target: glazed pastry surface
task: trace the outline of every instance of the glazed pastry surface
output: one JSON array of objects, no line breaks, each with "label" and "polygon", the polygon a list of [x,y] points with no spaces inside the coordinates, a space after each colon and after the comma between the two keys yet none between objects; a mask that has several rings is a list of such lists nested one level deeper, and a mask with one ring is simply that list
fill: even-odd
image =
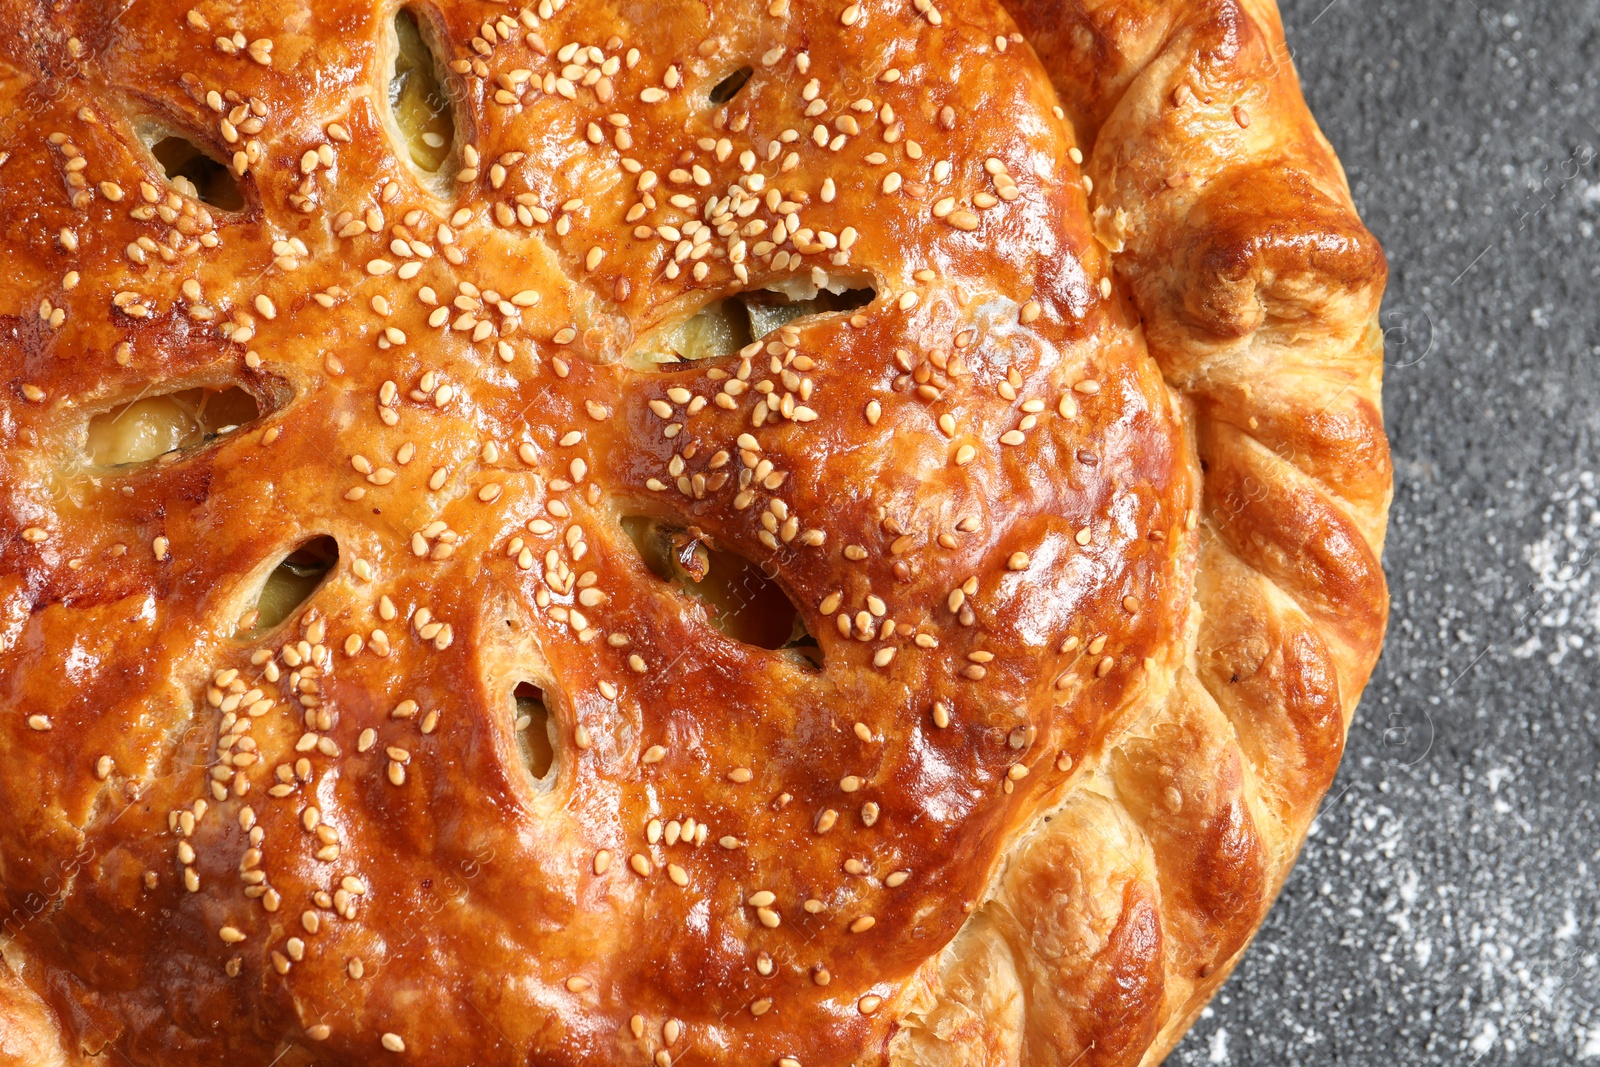
[{"label": "glazed pastry surface", "polygon": [[419,1064],[1157,1064],[1230,970],[1278,892],[1337,764],[1388,615],[1380,555],[1391,477],[1380,411],[1382,253],[1355,215],[1341,168],[1304,107],[1271,0],[723,2],[416,3],[41,5],[0,0],[13,32],[0,45],[0,762],[0,1065]]}]

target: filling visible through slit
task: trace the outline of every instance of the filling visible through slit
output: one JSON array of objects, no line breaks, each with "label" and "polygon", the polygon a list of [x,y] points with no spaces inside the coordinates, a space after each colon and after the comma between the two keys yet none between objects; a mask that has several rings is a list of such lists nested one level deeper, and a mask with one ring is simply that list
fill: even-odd
[{"label": "filling visible through slit", "polygon": [[429,175],[438,174],[452,153],[455,132],[452,109],[440,77],[435,56],[423,36],[416,17],[411,11],[403,9],[395,14],[395,29],[398,47],[388,89],[388,97],[391,111],[405,142],[403,146],[412,165]]},{"label": "filling visible through slit", "polygon": [[550,731],[550,715],[541,689],[529,681],[518,684],[513,693],[515,708],[515,733],[518,745],[531,775],[536,779],[544,779],[549,773],[554,761],[554,752]]},{"label": "filling visible through slit", "polygon": [[675,585],[704,606],[712,624],[733,640],[771,650],[785,650],[816,666],[822,659],[821,648],[807,631],[801,615],[780,586],[757,565],[735,553],[719,548],[708,535],[694,527],[673,527],[643,516],[624,517],[622,525],[651,571],[664,580]]},{"label": "filling visible through slit", "polygon": [[727,103],[742,90],[754,72],[750,66],[742,66],[725,77],[710,90],[707,100],[714,106],[720,106]]},{"label": "filling visible through slit", "polygon": [[319,536],[302,544],[282,560],[269,575],[253,607],[241,616],[238,627],[241,636],[253,636],[270,630],[282,622],[311,597],[338,561],[339,553],[337,542],[331,536]]},{"label": "filling visible through slit", "polygon": [[238,211],[244,207],[244,199],[237,178],[225,165],[213,158],[193,142],[179,136],[167,136],[149,145],[150,150],[169,180],[180,193],[226,211]]},{"label": "filling visible through slit", "polygon": [[142,463],[182,450],[192,448],[229,433],[258,419],[261,413],[258,401],[241,387],[198,387],[130,401],[90,419],[86,445],[91,462],[98,467],[116,467]]},{"label": "filling visible through slit", "polygon": [[852,287],[847,280],[829,278],[821,287],[804,278],[795,278],[758,290],[738,294],[707,304],[689,318],[656,330],[641,347],[643,363],[656,366],[731,356],[753,342],[795,320],[809,316],[854,310],[870,303],[877,295],[871,287]]}]

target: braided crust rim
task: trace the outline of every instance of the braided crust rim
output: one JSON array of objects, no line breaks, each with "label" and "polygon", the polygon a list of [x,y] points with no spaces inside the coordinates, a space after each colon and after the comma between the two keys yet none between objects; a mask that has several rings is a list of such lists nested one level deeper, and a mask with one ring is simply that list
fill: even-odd
[{"label": "braided crust rim", "polygon": [[1008,860],[980,911],[941,957],[913,1026],[896,1038],[896,1063],[1158,1065],[1228,977],[1285,880],[1340,758],[1351,717],[1380,651],[1387,620],[1387,588],[1379,563],[1393,478],[1381,416],[1382,338],[1376,321],[1387,271],[1381,251],[1357,218],[1340,165],[1304,105],[1273,0],[1197,0],[1193,3],[1016,1],[1009,7],[1050,72],[1080,135],[1096,145],[1087,162],[1096,227],[1139,309],[1152,355],[1188,406],[1204,477],[1200,546],[1186,656],[1142,712]]}]

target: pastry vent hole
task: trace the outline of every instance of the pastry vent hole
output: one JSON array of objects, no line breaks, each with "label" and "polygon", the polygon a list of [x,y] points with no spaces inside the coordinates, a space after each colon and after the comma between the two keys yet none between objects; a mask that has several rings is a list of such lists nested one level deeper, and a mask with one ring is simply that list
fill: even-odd
[{"label": "pastry vent hole", "polygon": [[269,574],[260,591],[253,606],[242,615],[239,621],[240,636],[254,637],[272,630],[292,615],[311,598],[337,564],[339,557],[338,543],[333,537],[324,535],[305,541],[282,559]]},{"label": "pastry vent hole", "polygon": [[156,140],[148,146],[152,155],[160,165],[168,180],[179,193],[225,211],[240,211],[245,205],[244,196],[237,178],[229,168],[191,140],[177,135],[169,135]]},{"label": "pastry vent hole", "polygon": [[194,388],[137,398],[91,418],[87,430],[86,446],[90,462],[97,467],[110,468],[136,465],[167,458],[176,459],[186,450],[196,448],[253,423],[261,417],[261,406],[253,395],[236,385]]},{"label": "pastry vent hole", "polygon": [[513,691],[514,713],[514,731],[524,762],[533,778],[542,781],[550,775],[554,762],[554,749],[551,718],[542,690],[532,682],[520,682]]},{"label": "pastry vent hole", "polygon": [[712,301],[684,320],[662,326],[650,334],[639,349],[641,362],[647,366],[665,366],[672,369],[680,363],[731,357],[753,341],[759,340],[789,324],[810,317],[852,311],[870,304],[877,297],[874,287],[825,275],[819,278],[791,278],[760,289]]},{"label": "pastry vent hole", "polygon": [[745,65],[728,74],[711,89],[708,95],[708,102],[715,107],[727,104],[743,89],[753,74],[752,66]]},{"label": "pastry vent hole", "polygon": [[647,567],[661,579],[675,586],[703,607],[711,624],[733,640],[771,650],[782,650],[811,666],[821,665],[821,648],[807,630],[800,611],[772,575],[761,566],[717,545],[710,537],[694,527],[675,527],[648,517],[632,516],[622,519],[622,525]]},{"label": "pastry vent hole", "polygon": [[402,154],[425,178],[452,179],[456,132],[453,110],[447,89],[448,77],[431,42],[431,26],[419,21],[415,12],[402,8],[394,16],[395,52],[387,89],[387,99],[391,116],[400,136]]}]

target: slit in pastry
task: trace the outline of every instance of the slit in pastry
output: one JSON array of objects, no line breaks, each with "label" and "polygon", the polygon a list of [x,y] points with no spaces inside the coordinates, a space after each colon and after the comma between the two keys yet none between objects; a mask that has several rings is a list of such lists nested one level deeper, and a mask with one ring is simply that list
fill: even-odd
[{"label": "slit in pastry", "polygon": [[770,650],[783,650],[815,667],[821,664],[821,648],[807,630],[801,614],[779,584],[758,565],[722,547],[696,527],[679,528],[642,516],[623,518],[623,526],[649,569],[663,580],[675,585],[704,608],[710,622],[725,635],[742,643]]},{"label": "slit in pastry", "polygon": [[535,780],[544,781],[549,776],[554,765],[554,747],[552,735],[551,717],[541,689],[532,682],[520,682],[513,691],[514,711],[514,728],[518,746],[530,774]]},{"label": "slit in pastry", "polygon": [[303,543],[281,560],[269,574],[258,595],[254,606],[243,614],[239,621],[240,636],[251,637],[268,632],[287,619],[316,592],[339,559],[338,543],[331,536],[319,536]]},{"label": "slit in pastry", "polygon": [[135,399],[92,418],[89,422],[86,445],[90,462],[99,468],[114,468],[141,464],[205,444],[255,421],[262,411],[254,396],[238,386],[222,387],[199,387]]},{"label": "slit in pastry", "polygon": [[401,136],[403,154],[416,169],[428,176],[439,175],[452,157],[455,139],[453,112],[436,55],[426,39],[417,18],[410,10],[400,9],[395,16],[396,50],[388,86],[388,100],[391,114]]},{"label": "slit in pastry", "polygon": [[829,276],[819,285],[809,278],[790,278],[763,288],[712,301],[685,319],[659,328],[650,335],[642,349],[643,363],[673,369],[682,363],[733,356],[745,347],[790,323],[806,317],[849,311],[868,305],[877,296],[874,289]]},{"label": "slit in pastry", "polygon": [[225,211],[240,211],[245,206],[243,193],[238,180],[232,171],[193,141],[178,135],[168,135],[152,141],[148,147],[169,181],[179,193]]}]

